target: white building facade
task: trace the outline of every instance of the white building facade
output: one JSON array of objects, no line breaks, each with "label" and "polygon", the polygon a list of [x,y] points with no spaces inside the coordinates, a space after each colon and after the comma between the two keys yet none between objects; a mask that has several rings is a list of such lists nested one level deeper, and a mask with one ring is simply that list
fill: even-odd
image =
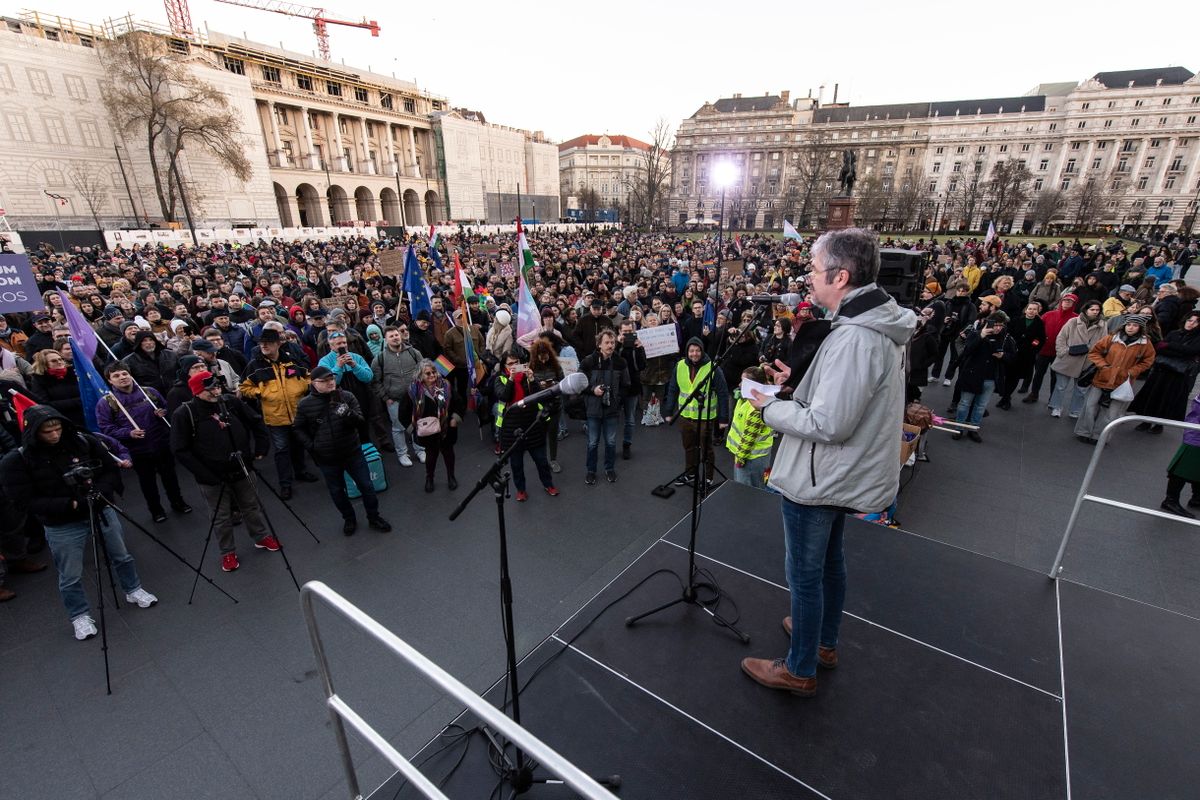
[{"label": "white building facade", "polygon": [[579,208],[578,195],[585,188],[595,192],[601,208],[623,208],[628,204],[640,170],[644,170],[645,153],[651,149],[649,144],[625,135],[598,135],[586,134],[561,143],[558,147],[558,166],[559,190],[565,207]]}]

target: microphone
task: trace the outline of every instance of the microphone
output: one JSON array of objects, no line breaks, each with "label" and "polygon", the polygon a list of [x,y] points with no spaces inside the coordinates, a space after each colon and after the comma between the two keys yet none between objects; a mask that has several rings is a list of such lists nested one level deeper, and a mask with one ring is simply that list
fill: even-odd
[{"label": "microphone", "polygon": [[526,404],[536,403],[557,395],[578,395],[586,389],[588,381],[587,376],[581,373],[572,373],[554,386],[527,396],[514,404],[514,408],[523,408]]},{"label": "microphone", "polygon": [[780,295],[754,295],[747,298],[752,303],[759,303],[782,304],[788,306],[793,306],[798,304],[804,300],[803,296],[797,293],[789,293]]}]

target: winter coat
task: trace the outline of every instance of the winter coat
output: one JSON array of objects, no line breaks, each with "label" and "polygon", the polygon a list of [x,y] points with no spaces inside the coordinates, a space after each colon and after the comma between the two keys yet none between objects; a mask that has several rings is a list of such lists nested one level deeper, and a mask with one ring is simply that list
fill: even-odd
[{"label": "winter coat", "polygon": [[[457,367],[467,367],[466,342],[466,337],[462,328],[457,326],[445,332],[443,339],[443,351],[447,358]],[[478,326],[473,324],[470,328],[470,334],[476,361],[484,351],[484,342]]]},{"label": "winter coat", "polygon": [[[500,445],[505,450],[512,445],[520,434],[532,425],[525,439],[525,449],[533,449],[544,445],[546,433],[544,419],[539,411],[539,404],[532,404],[517,408],[512,405],[516,390],[516,382],[506,374],[502,373],[497,379],[495,386],[496,400],[505,405],[502,411],[503,419],[500,431]],[[529,378],[529,373],[524,373],[521,379],[524,383],[524,396],[530,395],[536,390]]]},{"label": "winter coat", "polygon": [[968,330],[960,352],[958,386],[962,391],[977,394],[983,392],[985,381],[992,381],[995,387],[1002,387],[1005,375],[1005,366],[1015,359],[1017,352],[1016,343],[1006,331],[983,337],[980,330],[973,328]]},{"label": "winter coat", "polygon": [[404,346],[397,353],[385,345],[380,354],[373,360],[371,367],[375,391],[381,399],[399,401],[405,397],[411,384],[418,377],[420,363],[424,357],[419,349],[409,346]]},{"label": "winter coat", "polygon": [[293,430],[305,449],[312,455],[314,462],[320,465],[345,467],[361,456],[361,433],[366,425],[361,407],[353,394],[338,388],[324,395],[311,388],[309,394],[300,400],[297,410]]},{"label": "winter coat", "polygon": [[[148,331],[141,331],[135,336],[133,352],[122,360],[137,384],[143,387],[156,389],[161,395],[165,395],[176,378],[178,356],[172,351],[166,348]],[[152,340],[155,344],[155,351],[150,354],[143,352],[141,348],[144,340]]]},{"label": "winter coat", "polygon": [[[1200,396],[1196,396],[1192,401],[1189,409],[1183,421],[1195,424],[1200,424]],[[1182,442],[1186,445],[1200,447],[1200,430],[1193,430],[1189,429],[1184,432]]]},{"label": "winter coat", "polygon": [[597,348],[596,338],[602,329],[615,330],[612,320],[605,315],[595,316],[589,312],[581,317],[573,332],[575,346],[580,357],[583,358],[595,352]]},{"label": "winter coat", "polygon": [[299,401],[308,392],[310,381],[308,368],[292,360],[281,350],[278,360],[270,361],[259,353],[248,364],[238,391],[243,398],[260,401],[264,422],[269,426],[287,426],[292,424]]},{"label": "winter coat", "polygon": [[[240,452],[248,469],[253,459],[266,455],[269,448],[269,435],[261,417],[240,399],[230,396],[222,396],[222,403],[215,403],[195,398],[179,407],[171,417],[171,449],[179,463],[191,472],[199,484],[215,485],[227,480],[238,480],[242,475],[240,467],[231,456],[234,452]],[[227,420],[220,420],[222,404],[227,412]]]},{"label": "winter coat", "polygon": [[1153,305],[1154,316],[1158,323],[1161,331],[1164,335],[1178,328],[1182,324],[1183,312],[1182,302],[1177,295],[1167,295]]},{"label": "winter coat", "polygon": [[1068,311],[1060,308],[1044,313],[1041,318],[1045,329],[1045,339],[1038,355],[1045,357],[1054,357],[1056,353],[1056,341],[1059,333],[1069,320],[1078,315],[1074,310]]},{"label": "winter coat", "polygon": [[1036,301],[1040,302],[1044,311],[1050,311],[1058,308],[1061,297],[1063,293],[1063,288],[1060,282],[1056,280],[1052,283],[1047,285],[1044,281],[1038,284],[1032,291],[1029,296],[1029,301]]},{"label": "winter coat", "polygon": [[[588,385],[584,393],[584,403],[588,417],[606,417],[619,415],[621,409],[621,401],[630,382],[627,364],[616,352],[608,359],[603,358],[598,350],[580,361],[579,371],[588,377]],[[610,389],[603,397],[595,395],[594,390],[596,386],[605,386]],[[603,403],[606,397],[609,404]]]},{"label": "winter coat", "polygon": [[645,369],[647,361],[644,348],[635,346],[627,347],[622,345],[616,350],[617,354],[625,361],[629,379],[629,383],[625,390],[624,396],[640,396],[642,388],[641,372]]},{"label": "winter coat", "polygon": [[426,330],[422,330],[413,322],[410,326],[410,337],[409,342],[411,346],[419,350],[425,358],[433,360],[443,353],[442,348],[434,333],[432,326]]},{"label": "winter coat", "polygon": [[763,421],[783,437],[772,467],[771,485],[795,503],[876,512],[890,505],[896,496],[900,467],[900,434],[905,398],[904,349],[917,325],[914,312],[902,308],[873,283],[849,292],[831,319],[832,329],[790,400],[775,399],[763,408]]},{"label": "winter coat", "polygon": [[226,346],[230,349],[242,355],[243,358],[248,358],[246,341],[248,337],[245,328],[239,325],[232,325],[228,328],[222,328],[218,326],[214,326],[221,334]]},{"label": "winter coat", "polygon": [[923,387],[928,385],[929,370],[936,359],[938,347],[938,332],[931,329],[926,325],[919,328],[910,343],[908,362],[909,367],[908,384],[912,386]]},{"label": "winter coat", "polygon": [[[661,410],[664,417],[674,416],[679,412],[681,403],[688,400],[688,395],[682,392],[679,383],[679,370],[682,365],[690,365],[685,356],[672,371],[666,388]],[[716,411],[715,422],[721,424],[729,422],[731,412],[730,393],[723,374],[719,369],[712,373],[709,394],[716,393]],[[682,367],[689,369],[693,381],[703,365],[710,363],[710,359],[703,351],[703,344],[697,337],[688,341],[685,352],[693,345],[700,345],[702,350],[700,360],[694,364],[694,370],[689,366]],[[696,401],[692,404],[700,409],[707,404]]]},{"label": "winter coat", "polygon": [[[113,388],[111,397],[102,397],[96,404],[96,415],[100,432],[117,440],[128,449],[131,455],[167,453],[170,447],[170,429],[165,420],[156,414],[156,410],[168,408],[165,399],[154,388],[146,387],[146,392],[154,402],[153,406],[137,387],[131,387],[131,392],[125,393]],[[117,406],[116,401],[120,403],[134,420],[139,428],[146,433],[140,440],[132,436],[133,425]]]},{"label": "winter coat", "polygon": [[493,355],[498,358],[502,357],[505,353],[510,352],[513,348],[514,341],[512,325],[501,325],[495,322],[488,332],[486,339],[486,349]]},{"label": "winter coat", "polygon": [[1155,357],[1155,350],[1148,337],[1141,333],[1132,341],[1126,341],[1123,333],[1104,336],[1096,343],[1088,354],[1088,359],[1098,368],[1092,383],[1095,388],[1110,390],[1116,389],[1128,379],[1134,379],[1148,370],[1153,364]]},{"label": "winter coat", "polygon": [[1086,325],[1083,317],[1076,316],[1065,324],[1057,336],[1055,343],[1056,357],[1050,368],[1056,373],[1073,378],[1078,378],[1082,371],[1088,358],[1088,354],[1070,355],[1069,350],[1071,346],[1086,345],[1089,351],[1105,334],[1105,326],[1100,318],[1090,326]]}]

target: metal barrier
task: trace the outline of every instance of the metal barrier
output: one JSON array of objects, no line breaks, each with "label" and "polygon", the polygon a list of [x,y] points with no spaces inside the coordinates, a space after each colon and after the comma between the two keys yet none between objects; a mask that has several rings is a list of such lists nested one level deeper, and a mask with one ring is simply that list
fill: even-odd
[{"label": "metal barrier", "polygon": [[1156,509],[1148,508],[1089,494],[1088,490],[1106,444],[1112,432],[1118,427],[1126,424],[1147,422],[1152,424],[1195,431],[1200,431],[1200,424],[1196,424],[1140,415],[1130,415],[1113,420],[1102,431],[1096,445],[1075,502],[1053,565],[1048,575],[1052,579],[1057,579],[1062,570],[1062,562],[1071,535],[1076,525],[1082,505],[1086,501],[1124,510],[1200,527],[1200,519],[1190,519]]},{"label": "metal barrier", "polygon": [[615,796],[569,761],[383,626],[321,581],[310,581],[301,588],[301,604],[317,661],[337,741],[352,796],[356,800],[362,797],[343,722],[346,722],[428,798],[447,800],[447,796],[423,775],[416,766],[397,751],[335,692],[324,647],[314,614],[314,598],[320,598],[333,610],[415,668],[439,688],[462,703],[486,724],[502,734],[587,800],[618,800]]}]

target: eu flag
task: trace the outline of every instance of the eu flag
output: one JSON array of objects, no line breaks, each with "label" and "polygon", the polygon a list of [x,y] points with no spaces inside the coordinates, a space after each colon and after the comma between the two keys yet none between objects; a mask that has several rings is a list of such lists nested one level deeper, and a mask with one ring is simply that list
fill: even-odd
[{"label": "eu flag", "polygon": [[403,278],[403,290],[409,295],[410,311],[414,318],[422,310],[432,313],[432,308],[429,298],[429,294],[413,247],[410,243],[407,249],[405,259],[405,268]]},{"label": "eu flag", "polygon": [[76,373],[85,424],[89,431],[99,432],[96,412],[96,408],[101,399],[110,394],[110,389],[86,355],[79,343],[71,338],[70,343],[73,355],[73,362]]}]

